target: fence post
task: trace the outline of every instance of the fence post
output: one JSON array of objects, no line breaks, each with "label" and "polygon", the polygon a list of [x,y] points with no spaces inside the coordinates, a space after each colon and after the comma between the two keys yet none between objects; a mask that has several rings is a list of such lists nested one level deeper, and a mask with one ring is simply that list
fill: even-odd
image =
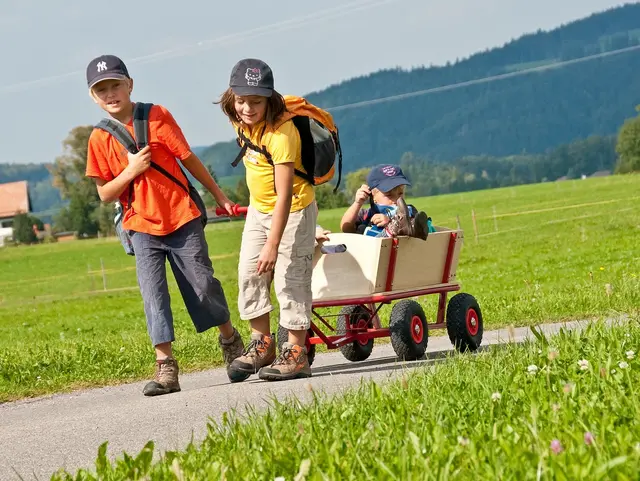
[{"label": "fence post", "polygon": [[476,243],[478,243],[478,230],[477,226],[475,210],[473,208],[472,210],[472,217],[474,229],[475,239]]},{"label": "fence post", "polygon": [[494,229],[497,233],[498,229],[496,214],[496,209],[494,205],[492,209],[493,211]]},{"label": "fence post", "polygon": [[104,263],[102,258],[100,258],[101,267],[103,283],[103,288],[105,292],[107,289],[106,279],[106,275],[104,267]]}]

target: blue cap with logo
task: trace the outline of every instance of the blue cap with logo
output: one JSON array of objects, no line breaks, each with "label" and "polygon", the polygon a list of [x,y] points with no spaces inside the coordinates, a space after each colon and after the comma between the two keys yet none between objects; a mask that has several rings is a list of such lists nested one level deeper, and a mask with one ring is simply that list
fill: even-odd
[{"label": "blue cap with logo", "polygon": [[96,84],[101,81],[109,79],[121,80],[130,78],[127,68],[121,59],[112,55],[101,55],[90,62],[87,67],[86,72],[87,83],[89,88],[91,88]]},{"label": "blue cap with logo", "polygon": [[401,168],[397,165],[389,164],[381,164],[372,168],[367,177],[367,184],[370,189],[376,188],[383,192],[388,192],[400,185],[411,185],[410,183],[403,173]]}]

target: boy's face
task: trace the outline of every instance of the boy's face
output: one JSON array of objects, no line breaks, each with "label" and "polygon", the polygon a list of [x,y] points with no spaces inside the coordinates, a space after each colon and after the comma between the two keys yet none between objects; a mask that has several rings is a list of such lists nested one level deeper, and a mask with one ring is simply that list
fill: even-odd
[{"label": "boy's face", "polygon": [[127,80],[106,79],[93,86],[91,91],[94,101],[105,111],[112,115],[117,115],[129,107],[131,103],[130,96],[132,90],[133,82],[131,79]]},{"label": "boy's face", "polygon": [[238,116],[242,121],[244,123],[249,126],[255,125],[265,119],[267,107],[267,98],[265,97],[253,95],[254,96],[235,96],[235,108]]},{"label": "boy's face", "polygon": [[398,199],[404,196],[405,189],[405,185],[400,185],[391,190],[387,192],[383,192],[377,189],[373,188],[373,199],[375,203],[382,205],[395,205]]}]

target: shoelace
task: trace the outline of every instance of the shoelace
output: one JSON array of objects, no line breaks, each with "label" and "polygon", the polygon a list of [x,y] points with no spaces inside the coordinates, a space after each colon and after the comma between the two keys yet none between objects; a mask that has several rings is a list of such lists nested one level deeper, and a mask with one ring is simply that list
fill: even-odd
[{"label": "shoelace", "polygon": [[249,344],[243,353],[243,356],[248,356],[253,350],[257,355],[258,347],[265,348],[265,344],[263,340],[261,338],[260,340],[254,339]]},{"label": "shoelace", "polygon": [[278,365],[285,364],[288,359],[289,361],[289,358],[293,357],[293,349],[289,348],[284,348],[283,346],[281,354],[276,359],[273,363],[272,366]]}]

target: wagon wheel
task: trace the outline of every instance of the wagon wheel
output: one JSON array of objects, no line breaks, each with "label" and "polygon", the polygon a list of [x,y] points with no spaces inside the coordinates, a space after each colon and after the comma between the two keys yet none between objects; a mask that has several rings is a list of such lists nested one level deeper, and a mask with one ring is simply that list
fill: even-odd
[{"label": "wagon wheel", "polygon": [[[344,336],[347,332],[349,324],[353,327],[362,329],[367,328],[371,328],[373,324],[371,313],[364,306],[359,305],[347,306],[342,308],[338,316],[336,324],[336,333]],[[368,358],[372,352],[374,343],[374,339],[370,339],[365,342],[357,341],[344,345],[339,348],[344,357],[348,360],[353,362],[362,361]]]},{"label": "wagon wheel", "polygon": [[415,360],[423,357],[426,351],[428,340],[428,331],[426,319],[423,309],[417,301],[406,299],[395,304],[392,309],[390,321],[390,335],[392,347],[399,358],[403,360]]},{"label": "wagon wheel", "polygon": [[[313,362],[315,357],[316,351],[316,345],[310,343],[310,337],[313,337],[315,334],[310,327],[307,331],[307,335],[306,339],[305,346],[307,350],[307,357],[310,366]],[[288,330],[280,325],[278,327],[277,339],[278,337],[278,347],[280,351],[282,348],[282,344],[288,341]]]},{"label": "wagon wheel", "polygon": [[446,324],[449,337],[456,349],[461,352],[474,351],[480,346],[483,334],[483,323],[481,310],[476,300],[472,295],[464,293],[459,293],[452,297],[448,303],[446,315]]}]

